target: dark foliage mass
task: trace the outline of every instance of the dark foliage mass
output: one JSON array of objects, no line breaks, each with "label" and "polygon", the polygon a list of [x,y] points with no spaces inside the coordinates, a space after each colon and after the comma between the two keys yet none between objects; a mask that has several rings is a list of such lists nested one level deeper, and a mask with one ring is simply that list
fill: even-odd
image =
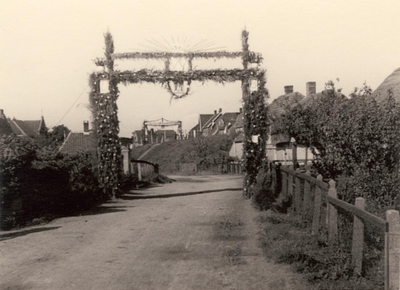
[{"label": "dark foliage mass", "polygon": [[68,155],[56,154],[51,151],[40,150],[32,140],[10,136],[0,140],[0,175],[2,179],[0,184],[1,214],[1,228],[6,229],[23,225],[37,218],[49,218],[70,213],[74,211],[83,209],[100,201],[99,187],[96,175],[92,163],[92,157],[85,154]]},{"label": "dark foliage mass", "polygon": [[333,83],[328,82],[328,89],[321,93],[316,95],[309,101],[292,109],[278,121],[279,125],[274,128],[275,132],[288,132],[297,142],[310,146],[318,157],[315,164],[319,172],[326,178],[335,179],[338,183],[339,196],[348,202],[353,203],[356,197],[364,197],[376,213],[396,206],[400,182],[399,174],[400,140],[400,105],[396,103],[392,93],[388,92],[387,98],[381,102],[377,102],[371,95],[371,90],[365,86],[360,90],[356,91],[347,98],[336,90]]}]

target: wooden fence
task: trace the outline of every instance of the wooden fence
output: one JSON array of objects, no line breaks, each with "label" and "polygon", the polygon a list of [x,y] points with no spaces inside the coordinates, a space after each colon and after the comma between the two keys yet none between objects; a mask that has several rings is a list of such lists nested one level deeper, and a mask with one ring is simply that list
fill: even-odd
[{"label": "wooden fence", "polygon": [[321,174],[316,178],[312,177],[309,171],[303,172],[298,169],[295,171],[292,166],[288,167],[277,164],[271,163],[271,168],[273,181],[279,190],[281,199],[292,199],[291,211],[296,215],[305,220],[312,235],[318,235],[322,225],[328,229],[328,242],[331,247],[338,243],[338,208],[352,215],[354,219],[353,223],[351,255],[351,260],[356,272],[360,273],[362,268],[363,258],[364,234],[364,228],[366,224],[374,225],[385,233],[384,248],[384,274],[385,290],[391,289],[396,290],[400,290],[400,221],[399,212],[395,210],[388,210],[386,213],[386,221],[364,210],[365,206],[365,201],[362,197],[357,198],[354,205],[348,203],[337,198],[336,184],[332,179],[329,183],[323,182]]},{"label": "wooden fence", "polygon": [[239,174],[237,175],[243,174],[243,168],[241,163],[239,162],[226,162],[218,164],[207,164],[203,166],[201,165],[197,165],[196,163],[192,162],[190,163],[180,163],[179,166],[179,171],[182,173],[197,174],[195,173],[204,172],[209,173],[209,172],[217,174]]},{"label": "wooden fence", "polygon": [[152,174],[158,174],[159,172],[159,168],[158,164],[156,164],[143,160],[139,160],[131,159],[131,172],[133,173],[137,173],[139,182],[140,181],[142,181],[144,177],[148,176]]}]

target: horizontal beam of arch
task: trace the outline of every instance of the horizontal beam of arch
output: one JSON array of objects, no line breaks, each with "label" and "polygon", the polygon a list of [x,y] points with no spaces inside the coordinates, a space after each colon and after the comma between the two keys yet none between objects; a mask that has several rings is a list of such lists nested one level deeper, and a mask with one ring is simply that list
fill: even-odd
[{"label": "horizontal beam of arch", "polygon": [[171,81],[175,82],[192,81],[198,81],[202,82],[211,81],[222,83],[229,82],[241,81],[255,77],[256,78],[265,72],[259,69],[237,69],[225,70],[221,69],[209,70],[196,70],[184,72],[185,71],[148,70],[144,69],[137,71],[114,71],[110,73],[103,72],[96,75],[96,79],[109,79],[118,83],[130,84],[143,82],[158,83],[163,83]]},{"label": "horizontal beam of arch", "polygon": [[[242,58],[244,54],[243,52],[235,52],[219,51],[214,52],[194,52],[184,53],[162,52],[141,52],[119,53],[115,53],[111,55],[113,60],[120,59],[158,59],[179,58],[187,58],[191,59],[196,58],[202,58],[206,59],[211,58]],[[261,53],[250,52],[253,56],[253,62],[257,63],[261,57]]]}]

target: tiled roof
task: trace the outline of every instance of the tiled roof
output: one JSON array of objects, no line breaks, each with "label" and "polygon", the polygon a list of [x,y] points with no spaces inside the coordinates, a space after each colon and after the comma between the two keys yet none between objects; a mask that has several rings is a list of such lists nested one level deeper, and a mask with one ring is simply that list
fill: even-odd
[{"label": "tiled roof", "polygon": [[238,112],[231,112],[223,114],[222,119],[223,120],[225,125],[228,125],[229,122],[233,123],[232,124],[232,126],[235,122],[237,118],[240,113]]},{"label": "tiled roof", "polygon": [[20,128],[16,121],[17,120],[10,120],[9,123],[12,130],[14,134],[16,134],[18,136],[24,136],[28,135],[21,129],[23,128]]},{"label": "tiled roof", "polygon": [[21,136],[21,135],[26,136],[36,136],[40,135],[41,131],[46,130],[44,120],[35,120],[23,121],[21,120],[13,119],[8,121],[12,129],[14,134]]},{"label": "tiled roof", "polygon": [[90,133],[87,136],[83,133],[70,132],[60,149],[61,154],[62,153],[67,153],[71,154],[81,152],[96,152],[97,150],[96,138],[95,138],[94,134]]},{"label": "tiled roof", "polygon": [[244,115],[245,114],[241,113],[237,116],[236,121],[234,125],[235,128],[242,128],[244,123]]},{"label": "tiled roof", "polygon": [[207,122],[215,115],[213,114],[200,114],[199,118],[200,120],[200,128],[202,129]]},{"label": "tiled roof", "polygon": [[214,124],[218,118],[221,117],[222,113],[218,113],[215,115],[213,115],[213,117],[209,119],[206,123],[206,124],[203,125],[203,128],[207,128],[212,126],[213,122]]}]

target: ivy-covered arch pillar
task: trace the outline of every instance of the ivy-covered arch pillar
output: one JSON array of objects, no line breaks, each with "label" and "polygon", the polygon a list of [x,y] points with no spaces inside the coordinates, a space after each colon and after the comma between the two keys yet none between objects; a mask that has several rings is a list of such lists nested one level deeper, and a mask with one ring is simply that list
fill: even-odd
[{"label": "ivy-covered arch pillar", "polygon": [[[173,98],[180,98],[188,96],[189,88],[184,95],[177,95],[171,91],[170,82],[180,86],[185,82],[189,84],[193,81],[205,82],[212,81],[220,83],[241,81],[242,85],[244,120],[244,132],[245,136],[243,160],[245,173],[244,182],[244,197],[251,197],[257,174],[265,160],[267,133],[267,119],[266,100],[268,96],[268,92],[265,87],[265,71],[259,68],[262,61],[261,54],[249,51],[248,38],[248,31],[242,31],[242,52],[225,52],[227,51],[178,53],[164,52],[146,52],[114,53],[114,44],[112,36],[109,32],[105,34],[105,59],[95,59],[96,64],[105,68],[102,72],[90,74],[90,101],[95,132],[97,136],[97,143],[99,183],[103,190],[104,198],[120,195],[121,165],[121,146],[118,135],[119,129],[117,100],[119,95],[118,84],[122,83],[126,85],[144,82],[159,83],[167,87]],[[143,69],[135,71],[114,71],[114,59],[157,59],[165,62],[165,70],[155,70]],[[242,57],[243,69],[228,69],[194,70],[192,63],[195,59],[202,59],[237,58]],[[171,58],[184,58],[189,62],[189,71],[170,71],[169,64]]]},{"label": "ivy-covered arch pillar", "polygon": [[243,49],[242,61],[244,70],[248,70],[249,66],[256,65],[256,72],[254,76],[248,76],[242,80],[242,91],[244,119],[244,130],[245,138],[243,146],[243,155],[244,175],[243,196],[246,198],[251,198],[256,181],[256,177],[262,166],[263,162],[266,162],[266,143],[268,138],[267,107],[266,101],[269,96],[266,86],[265,70],[261,70],[258,66],[262,60],[260,56],[249,51],[248,37],[249,33],[245,29],[242,33],[242,51]]},{"label": "ivy-covered arch pillar", "polygon": [[117,198],[121,193],[120,188],[122,157],[121,152],[121,144],[119,138],[119,126],[117,100],[119,96],[118,81],[112,77],[114,70],[114,62],[112,55],[114,52],[114,42],[111,34],[108,31],[105,35],[105,59],[100,59],[96,60],[96,64],[104,68],[103,73],[95,73],[91,74],[89,82],[91,91],[89,96],[91,109],[92,113],[93,125],[97,141],[97,160],[99,183],[103,191],[103,198],[106,199],[116,196]]}]

